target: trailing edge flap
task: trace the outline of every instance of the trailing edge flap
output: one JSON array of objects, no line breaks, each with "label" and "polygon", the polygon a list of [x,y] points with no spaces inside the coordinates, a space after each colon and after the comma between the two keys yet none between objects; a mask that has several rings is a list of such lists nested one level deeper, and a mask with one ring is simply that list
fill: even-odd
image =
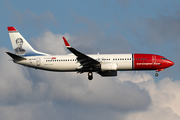
[{"label": "trailing edge flap", "polygon": [[26,60],[26,58],[19,56],[9,52],[6,52],[7,54],[15,60]]}]

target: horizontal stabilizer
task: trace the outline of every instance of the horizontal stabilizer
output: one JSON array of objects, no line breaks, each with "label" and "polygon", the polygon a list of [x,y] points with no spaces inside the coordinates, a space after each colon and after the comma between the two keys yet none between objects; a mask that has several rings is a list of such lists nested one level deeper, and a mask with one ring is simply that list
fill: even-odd
[{"label": "horizontal stabilizer", "polygon": [[19,56],[9,52],[5,52],[15,60],[26,60],[26,58]]}]

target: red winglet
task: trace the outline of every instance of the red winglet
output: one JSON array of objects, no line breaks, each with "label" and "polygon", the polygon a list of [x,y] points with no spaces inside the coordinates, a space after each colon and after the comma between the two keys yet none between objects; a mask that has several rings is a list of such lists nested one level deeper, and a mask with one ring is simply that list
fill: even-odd
[{"label": "red winglet", "polygon": [[64,42],[66,46],[66,47],[70,47],[70,45],[65,38],[64,36],[63,38]]},{"label": "red winglet", "polygon": [[18,31],[14,28],[16,27],[7,27],[8,31]]}]

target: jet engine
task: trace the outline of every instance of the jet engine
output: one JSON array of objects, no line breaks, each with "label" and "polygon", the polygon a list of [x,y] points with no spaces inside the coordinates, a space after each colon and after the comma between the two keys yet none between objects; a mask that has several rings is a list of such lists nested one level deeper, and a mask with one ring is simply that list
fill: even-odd
[{"label": "jet engine", "polygon": [[101,70],[102,71],[98,72],[101,76],[105,77],[106,76],[117,76],[117,64],[115,63],[102,63],[101,66]]},{"label": "jet engine", "polygon": [[102,63],[101,66],[101,71],[116,71],[117,69],[117,64],[115,63]]}]

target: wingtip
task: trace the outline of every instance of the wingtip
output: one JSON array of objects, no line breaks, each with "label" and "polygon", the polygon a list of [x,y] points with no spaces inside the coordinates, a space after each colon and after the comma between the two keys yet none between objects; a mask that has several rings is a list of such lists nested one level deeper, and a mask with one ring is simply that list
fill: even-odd
[{"label": "wingtip", "polygon": [[11,26],[7,27],[8,31],[17,31],[15,27]]},{"label": "wingtip", "polygon": [[70,47],[70,45],[67,41],[65,37],[62,37],[66,46],[66,47]]}]

